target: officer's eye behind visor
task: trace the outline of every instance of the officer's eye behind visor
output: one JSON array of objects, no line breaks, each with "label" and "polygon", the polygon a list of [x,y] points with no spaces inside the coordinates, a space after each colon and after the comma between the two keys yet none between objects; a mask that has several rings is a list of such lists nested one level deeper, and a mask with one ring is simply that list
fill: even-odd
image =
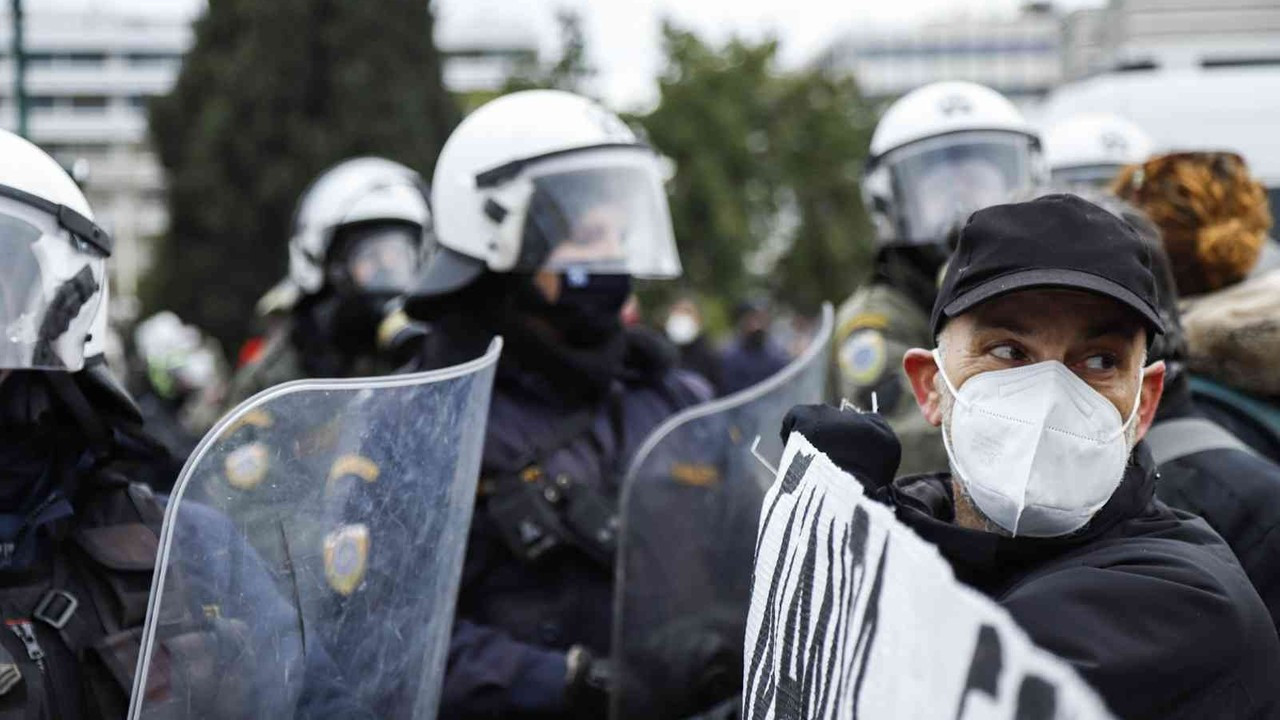
[{"label": "officer's eye behind visor", "polygon": [[628,167],[617,167],[548,174],[533,179],[534,190],[529,202],[518,264],[519,269],[556,271],[574,269],[598,273],[629,274],[638,257],[651,250],[644,245],[666,234],[651,179],[642,169]]},{"label": "officer's eye behind visor", "polygon": [[904,198],[902,222],[904,237],[913,242],[939,242],[955,224],[962,222],[973,212],[984,207],[1004,202],[1030,182],[1028,139],[1016,136],[988,136],[968,142],[935,145],[926,143],[903,148],[899,155],[890,159],[897,197]]},{"label": "officer's eye behind visor", "polygon": [[398,293],[408,290],[414,279],[419,265],[421,232],[417,227],[407,224],[381,224],[370,226],[353,228],[347,231],[343,261],[345,273],[354,287],[362,291]]}]

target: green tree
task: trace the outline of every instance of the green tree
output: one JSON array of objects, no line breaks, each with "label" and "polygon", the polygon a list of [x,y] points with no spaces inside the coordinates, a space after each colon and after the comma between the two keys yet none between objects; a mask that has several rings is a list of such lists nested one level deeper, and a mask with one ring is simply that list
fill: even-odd
[{"label": "green tree", "polygon": [[250,328],[255,300],[286,273],[287,242],[294,205],[305,188],[322,170],[348,157],[374,153],[403,163],[429,176],[440,147],[456,120],[456,110],[442,83],[440,61],[432,40],[433,20],[428,4],[419,0],[381,0],[373,4],[330,0],[221,0],[212,4],[195,26],[195,42],[172,93],[155,101],[150,110],[152,137],[168,179],[169,233],[158,245],[143,299],[150,309],[170,308],[215,334],[226,347],[235,348]]},{"label": "green tree", "polygon": [[[785,72],[778,67],[776,42],[733,39],[720,47],[711,46],[694,34],[667,23],[663,28],[666,65],[659,82],[659,102],[653,111],[636,119],[657,149],[675,162],[677,172],[669,187],[673,220],[685,270],[683,284],[712,302],[712,317],[723,317],[725,306],[750,291],[763,289],[802,312],[813,312],[823,300],[841,301],[856,284],[869,258],[870,229],[860,200],[859,181],[875,116],[851,79],[815,69]],[[655,285],[645,296],[651,306],[667,301],[677,288]]]}]

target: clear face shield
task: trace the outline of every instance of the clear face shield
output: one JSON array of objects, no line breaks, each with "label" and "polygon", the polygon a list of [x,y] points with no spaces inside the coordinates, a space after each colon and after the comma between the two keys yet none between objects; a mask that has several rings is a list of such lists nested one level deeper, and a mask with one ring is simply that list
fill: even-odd
[{"label": "clear face shield", "polygon": [[105,253],[69,231],[60,217],[41,207],[0,194],[0,369],[17,369],[77,371],[83,368],[85,346],[97,310],[105,295]]},{"label": "clear face shield", "polygon": [[362,293],[379,294],[399,294],[407,291],[414,281],[422,259],[422,229],[407,223],[379,223],[343,229],[343,249],[339,270],[353,289]]},{"label": "clear face shield", "polygon": [[1053,187],[1090,192],[1106,192],[1124,166],[1118,165],[1101,164],[1096,165],[1056,168],[1051,171],[1051,183]]},{"label": "clear face shield", "polygon": [[628,275],[645,278],[666,278],[678,276],[681,271],[657,157],[650,150],[639,147],[612,147],[571,152],[530,163],[518,177],[493,191],[496,197],[524,197],[524,218],[514,217],[504,222],[503,231],[519,233],[513,272],[547,271],[560,273]]},{"label": "clear face shield", "polygon": [[961,136],[945,136],[909,145],[888,154],[883,161],[889,168],[895,195],[899,200],[897,221],[899,236],[904,241],[920,244],[941,242],[956,223],[963,221],[976,210],[1008,200],[1013,194],[1030,186],[1032,179],[1031,140],[1024,136],[1007,133],[974,133]]}]

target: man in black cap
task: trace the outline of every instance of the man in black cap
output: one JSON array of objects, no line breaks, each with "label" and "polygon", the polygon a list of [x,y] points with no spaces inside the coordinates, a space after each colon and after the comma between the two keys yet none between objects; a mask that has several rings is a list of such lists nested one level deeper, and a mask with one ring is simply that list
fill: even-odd
[{"label": "man in black cap", "polygon": [[821,406],[796,407],[784,421],[784,435],[797,430],[863,483],[871,496],[894,506],[897,517],[939,548],[959,578],[1002,604],[1039,645],[1073,664],[1120,718],[1274,717],[1280,710],[1280,644],[1265,607],[1227,545],[1199,518],[1170,509],[1154,497],[1156,472],[1150,451],[1142,441],[1159,404],[1165,372],[1163,362],[1145,364],[1149,343],[1164,331],[1148,248],[1129,225],[1103,209],[1072,195],[1049,195],[1030,202],[990,207],[974,214],[962,232],[931,315],[938,348],[909,350],[903,363],[926,420],[941,426],[952,473],[893,479],[899,447],[883,419]]}]

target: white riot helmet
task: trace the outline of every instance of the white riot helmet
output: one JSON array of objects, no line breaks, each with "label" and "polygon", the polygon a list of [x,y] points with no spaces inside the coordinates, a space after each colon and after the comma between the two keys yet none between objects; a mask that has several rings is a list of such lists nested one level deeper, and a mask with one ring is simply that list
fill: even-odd
[{"label": "white riot helmet", "polygon": [[1124,166],[1147,161],[1154,150],[1153,140],[1139,127],[1121,116],[1107,113],[1086,113],[1070,117],[1049,127],[1043,135],[1045,159],[1055,186],[1105,189]]},{"label": "white riot helmet", "polygon": [[322,174],[302,196],[295,215],[290,247],[289,279],[305,294],[314,294],[335,281],[334,274],[346,278],[359,291],[398,293],[408,289],[424,256],[432,250],[431,218],[426,185],[416,171],[383,158],[365,157],[345,161]]},{"label": "white riot helmet", "polygon": [[11,133],[0,130],[0,226],[0,368],[47,370],[77,372],[84,367],[90,334],[105,330],[106,260],[112,249],[111,237],[94,222],[92,212],[82,192],[56,161],[31,143]]},{"label": "white riot helmet", "polygon": [[537,90],[514,93],[492,101],[468,115],[449,137],[438,160],[432,184],[438,246],[414,295],[428,297],[451,293],[471,283],[481,272],[518,273],[542,270],[596,274],[624,274],[639,277],[676,277],[681,271],[664,190],[661,159],[616,116],[593,101],[563,91]]},{"label": "white riot helmet", "polygon": [[929,244],[942,242],[951,228],[974,211],[1001,201],[1026,188],[1044,182],[1044,168],[1036,132],[1009,100],[987,87],[967,82],[939,82],[914,90],[893,103],[883,115],[874,132],[862,188],[864,200],[875,224],[880,243]]},{"label": "white riot helmet", "polygon": [[181,396],[193,391],[202,390],[222,381],[221,366],[215,346],[206,339],[197,327],[183,323],[177,315],[168,311],[161,311],[138,324],[134,331],[134,346],[145,367],[149,380],[156,392],[165,397]]}]

